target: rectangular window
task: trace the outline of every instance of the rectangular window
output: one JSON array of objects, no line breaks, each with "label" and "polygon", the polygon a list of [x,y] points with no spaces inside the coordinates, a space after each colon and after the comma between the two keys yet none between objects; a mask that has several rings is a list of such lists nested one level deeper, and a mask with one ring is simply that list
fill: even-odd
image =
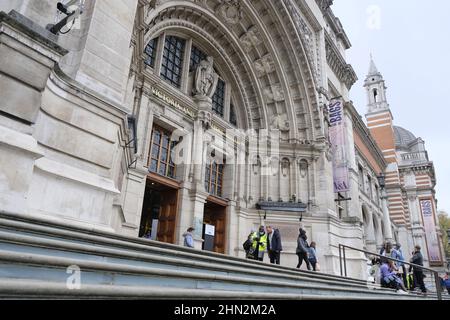
[{"label": "rectangular window", "polygon": [[174,86],[178,88],[181,86],[182,68],[184,54],[185,44],[185,40],[174,36],[166,36],[162,62],[161,69],[161,77],[168,82]]},{"label": "rectangular window", "polygon": [[171,154],[174,147],[175,147],[175,143],[170,140],[171,133],[170,132],[155,125],[152,132],[152,139],[150,151],[149,156],[148,166],[150,171],[166,177],[175,178],[175,164],[173,163]]},{"label": "rectangular window", "polygon": [[222,197],[223,174],[224,169],[224,165],[222,164],[217,164],[214,162],[210,164],[209,163],[206,167],[205,182],[205,187],[206,191],[212,195],[220,197]]},{"label": "rectangular window", "polygon": [[157,48],[158,44],[158,38],[153,38],[155,39],[150,40],[145,49],[145,55],[146,57],[144,61],[146,65],[150,66],[150,67],[154,68],[155,64]]},{"label": "rectangular window", "polygon": [[201,61],[206,60],[207,56],[205,53],[196,47],[194,46],[192,46],[191,54],[190,59],[190,67],[189,71],[191,72],[194,71]]},{"label": "rectangular window", "polygon": [[225,95],[225,82],[219,78],[216,90],[212,98],[212,108],[214,112],[222,117],[223,117],[224,113]]}]

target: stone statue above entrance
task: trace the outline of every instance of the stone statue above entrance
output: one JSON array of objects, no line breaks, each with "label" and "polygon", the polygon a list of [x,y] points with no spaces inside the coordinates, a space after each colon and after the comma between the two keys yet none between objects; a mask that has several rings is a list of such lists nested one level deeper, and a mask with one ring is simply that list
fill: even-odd
[{"label": "stone statue above entrance", "polygon": [[214,71],[213,64],[213,57],[208,56],[206,60],[201,61],[196,70],[194,94],[196,98],[212,98],[216,89],[219,77],[217,73]]}]

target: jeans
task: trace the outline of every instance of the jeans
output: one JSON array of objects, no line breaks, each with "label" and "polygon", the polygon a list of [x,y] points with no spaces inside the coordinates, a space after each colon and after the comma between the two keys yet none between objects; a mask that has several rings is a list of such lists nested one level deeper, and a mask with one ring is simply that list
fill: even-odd
[{"label": "jeans", "polygon": [[297,253],[297,254],[299,261],[297,267],[299,270],[301,266],[303,261],[305,261],[306,265],[308,270],[311,270],[311,267],[306,253]]},{"label": "jeans", "polygon": [[280,265],[280,253],[279,251],[275,251],[269,250],[268,252],[271,264],[275,264]]},{"label": "jeans", "polygon": [[317,261],[314,259],[313,259],[309,260],[309,261],[312,267],[313,271],[316,271],[316,267]]}]

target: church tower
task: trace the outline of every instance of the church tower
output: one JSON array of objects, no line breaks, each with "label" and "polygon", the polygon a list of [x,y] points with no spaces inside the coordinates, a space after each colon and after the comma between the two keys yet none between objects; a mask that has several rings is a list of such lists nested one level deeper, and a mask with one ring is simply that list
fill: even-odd
[{"label": "church tower", "polygon": [[387,99],[386,91],[387,89],[383,76],[378,70],[372,57],[371,58],[369,71],[365,81],[364,86],[366,90],[368,100],[366,118],[368,127],[371,134],[379,146],[388,165],[385,173],[386,181],[386,189],[388,197],[389,207],[389,212],[392,220],[400,226],[406,226],[409,222],[403,200],[401,188],[401,181],[396,153],[396,147],[395,132],[393,122],[393,117]]},{"label": "church tower", "polygon": [[393,118],[387,99],[386,92],[387,88],[382,75],[378,70],[374,62],[372,56],[371,58],[369,72],[365,80],[364,85],[366,89],[368,101],[368,107],[366,117],[369,130],[383,152],[383,154],[388,163],[396,163],[395,141],[393,125]]}]

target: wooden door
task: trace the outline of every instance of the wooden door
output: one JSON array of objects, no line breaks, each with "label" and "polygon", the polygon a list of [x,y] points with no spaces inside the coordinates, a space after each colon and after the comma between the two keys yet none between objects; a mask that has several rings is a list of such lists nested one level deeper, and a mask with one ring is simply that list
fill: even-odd
[{"label": "wooden door", "polygon": [[226,237],[225,233],[226,229],[226,207],[221,206],[216,204],[206,203],[204,211],[204,224],[208,224],[216,226],[215,227],[214,244],[214,252],[221,253],[225,253],[225,245]]},{"label": "wooden door", "polygon": [[157,237],[158,241],[169,243],[175,243],[175,232],[177,212],[177,199],[178,191],[173,189],[167,191],[161,192],[161,205],[159,217],[158,230]]},{"label": "wooden door", "polygon": [[214,218],[215,232],[214,251],[218,253],[225,253],[225,231],[226,227],[225,223],[226,211],[226,207],[222,207],[219,209],[218,207],[218,211],[214,216]]}]

